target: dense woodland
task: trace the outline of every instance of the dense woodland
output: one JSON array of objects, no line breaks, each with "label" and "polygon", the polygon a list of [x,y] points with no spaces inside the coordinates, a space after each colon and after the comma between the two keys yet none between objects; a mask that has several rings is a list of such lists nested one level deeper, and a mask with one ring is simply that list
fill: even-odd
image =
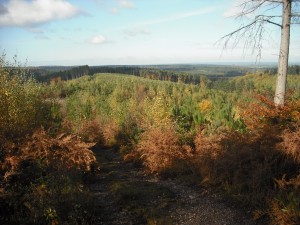
[{"label": "dense woodland", "polygon": [[257,220],[263,219],[269,224],[300,224],[300,151],[300,84],[299,67],[290,67],[297,75],[289,74],[287,104],[283,107],[275,107],[272,101],[276,77],[269,72],[249,73],[242,76],[220,79],[210,79],[203,74],[198,75],[154,68],[124,67],[93,67],[83,66],[61,71],[55,71],[52,75],[46,74],[38,79],[51,82],[39,82],[29,76],[24,68],[11,64],[2,55],[0,69],[0,160],[0,222],[6,224],[93,224],[95,217],[93,207],[93,199],[86,185],[101,166],[96,160],[93,150],[93,146],[118,149],[125,160],[142,165],[143,170],[164,178],[180,179],[193,185],[203,185],[219,192],[235,200],[241,205],[247,205],[253,208],[253,217]]},{"label": "dense woodland", "polygon": [[[38,67],[29,69],[36,79],[43,82],[46,82],[52,79],[68,80],[78,78],[85,75],[92,75],[98,73],[115,73],[133,75],[151,79],[185,83],[188,84],[199,84],[201,80],[201,77],[208,77],[212,80],[223,78],[227,78],[245,75],[245,74],[259,72],[275,75],[278,70],[274,67],[265,66],[261,67],[243,66],[229,66],[207,65],[174,65],[141,66],[89,66],[87,65],[75,67]],[[289,74],[294,75],[299,75],[299,65],[293,65],[289,67]]]}]

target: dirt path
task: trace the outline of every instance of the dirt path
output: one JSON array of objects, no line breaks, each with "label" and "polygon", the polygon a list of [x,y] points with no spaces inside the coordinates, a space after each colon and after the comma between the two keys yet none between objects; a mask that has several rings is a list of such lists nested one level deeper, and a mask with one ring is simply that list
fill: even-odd
[{"label": "dirt path", "polygon": [[91,186],[91,189],[95,197],[96,207],[96,224],[111,225],[124,224],[128,225],[139,224],[157,224],[166,225],[170,224],[195,225],[201,224],[206,225],[252,225],[257,224],[251,218],[251,214],[241,209],[232,206],[220,196],[210,193],[203,189],[188,186],[173,180],[160,180],[153,176],[145,175],[142,170],[129,163],[124,162],[116,150],[108,149],[96,149],[95,152],[101,165],[101,171]]}]

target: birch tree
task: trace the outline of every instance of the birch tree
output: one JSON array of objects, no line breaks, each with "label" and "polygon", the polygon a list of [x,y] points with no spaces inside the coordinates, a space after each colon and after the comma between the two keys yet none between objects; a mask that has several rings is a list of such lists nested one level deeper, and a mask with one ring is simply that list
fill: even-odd
[{"label": "birch tree", "polygon": [[[277,26],[281,31],[280,47],[278,57],[278,70],[276,88],[274,99],[275,105],[280,106],[284,105],[286,89],[286,85],[290,42],[290,29],[292,24],[299,24],[299,5],[300,0],[243,0],[239,6],[241,11],[235,16],[238,18],[246,18],[251,21],[243,24],[242,22],[240,27],[232,32],[222,37],[221,40],[225,41],[224,47],[226,48],[231,43],[235,48],[240,41],[244,40],[244,49],[252,48],[252,53],[257,53],[257,56],[260,60],[263,47],[264,38],[268,30],[268,25]],[[278,8],[281,8],[279,14],[273,14],[278,12]]]}]

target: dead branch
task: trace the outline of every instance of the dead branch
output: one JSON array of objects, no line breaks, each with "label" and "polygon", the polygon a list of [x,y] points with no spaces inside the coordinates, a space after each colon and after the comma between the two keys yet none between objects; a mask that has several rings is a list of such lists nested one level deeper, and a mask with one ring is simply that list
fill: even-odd
[{"label": "dead branch", "polygon": [[[279,15],[270,15],[270,12],[283,4],[283,0],[246,0],[238,6],[242,10],[234,17],[242,19],[252,17],[252,21],[248,23],[243,23],[239,28],[220,38],[217,43],[223,42],[223,49],[227,49],[230,43],[232,48],[236,48],[239,42],[243,40],[244,42],[244,51],[250,48],[253,55],[257,51],[257,58],[260,59],[262,48],[264,34],[267,28],[267,24],[269,24],[282,28],[282,24],[277,20],[283,16]],[[300,20],[299,8],[299,4],[300,0],[291,0],[293,12],[292,16],[292,20],[291,24],[299,24]],[[258,15],[254,15],[255,13],[259,13]]]}]

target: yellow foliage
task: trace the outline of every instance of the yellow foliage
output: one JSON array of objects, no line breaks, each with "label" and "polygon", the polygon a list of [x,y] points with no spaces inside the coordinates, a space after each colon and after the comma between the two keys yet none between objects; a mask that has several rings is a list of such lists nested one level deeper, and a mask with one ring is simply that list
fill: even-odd
[{"label": "yellow foliage", "polygon": [[149,127],[147,128],[154,127],[166,127],[171,125],[172,123],[171,114],[169,109],[169,105],[167,101],[163,96],[158,94],[158,95],[151,100],[148,97],[145,102],[146,117],[144,119],[144,126]]},{"label": "yellow foliage", "polygon": [[198,105],[201,112],[206,112],[210,111],[213,107],[213,103],[209,100],[205,99],[201,101]]},{"label": "yellow foliage", "polygon": [[233,116],[234,120],[238,120],[241,119],[241,113],[239,107],[233,107],[232,111],[234,112],[234,118]]},{"label": "yellow foliage", "polygon": [[0,62],[0,138],[7,135],[11,136],[23,134],[32,128],[38,123],[40,122],[40,118],[37,117],[43,113],[39,113],[44,109],[41,104],[42,102],[39,95],[40,93],[40,86],[36,82],[31,79],[25,78],[26,72],[23,68],[16,67],[5,62],[4,56],[2,56]]}]

